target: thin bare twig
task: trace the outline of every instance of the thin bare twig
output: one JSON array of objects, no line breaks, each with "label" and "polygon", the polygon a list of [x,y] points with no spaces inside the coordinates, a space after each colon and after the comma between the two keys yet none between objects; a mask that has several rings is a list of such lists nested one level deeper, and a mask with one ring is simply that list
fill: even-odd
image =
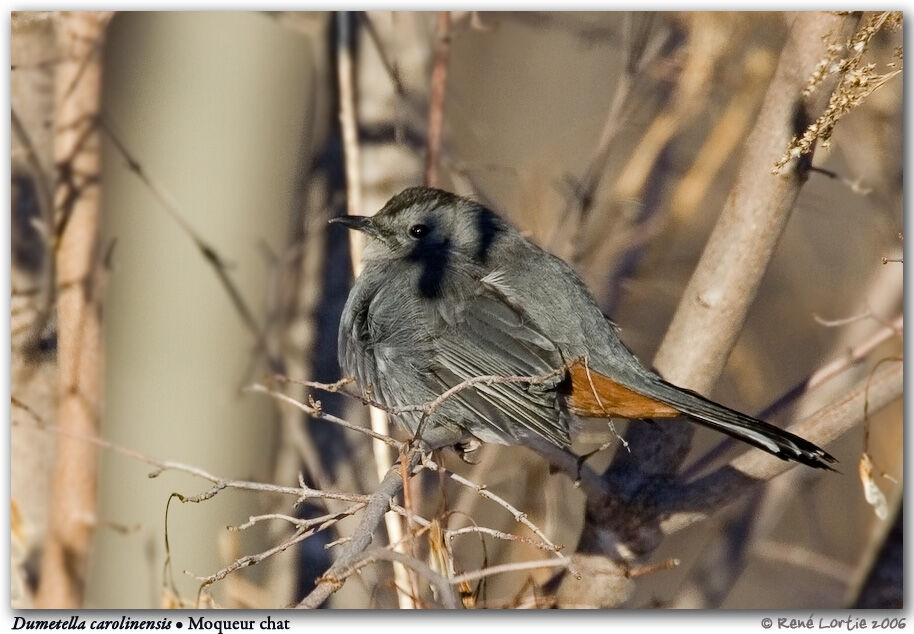
[{"label": "thin bare twig", "polygon": [[374,45],[385,71],[390,79],[396,94],[402,98],[406,96],[406,91],[401,79],[399,70],[395,62],[392,61],[388,55],[386,48],[370,15],[366,12],[360,12],[360,16],[365,26],[370,39]]},{"label": "thin bare twig", "polygon": [[[763,420],[774,418],[788,406],[804,395],[861,362],[875,349],[884,342],[901,333],[903,328],[903,315],[899,315],[883,328],[877,331],[854,347],[848,350],[846,354],[822,366],[808,377],[798,382],[759,413],[757,417]],[[681,475],[682,481],[689,481],[730,449],[740,443],[728,436],[686,468]]]},{"label": "thin bare twig", "polygon": [[236,571],[259,563],[297,544],[311,536],[313,532],[302,530],[296,530],[293,535],[270,548],[262,552],[241,557],[222,569],[209,576],[198,576],[185,569],[184,573],[201,582],[198,594],[198,602],[202,592],[208,586],[223,579],[230,574]]},{"label": "thin bare twig", "polygon": [[[344,549],[329,570],[318,582],[314,590],[297,605],[302,608],[316,608],[323,604],[342,584],[345,578],[339,575],[361,560],[361,554],[370,544],[373,533],[387,510],[392,508],[391,498],[397,495],[403,486],[402,471],[399,465],[390,469],[376,491],[371,494],[368,504],[362,515],[362,521],[352,536],[345,544]],[[479,495],[503,507],[520,523],[527,527],[543,542],[547,549],[556,554],[556,558],[543,565],[568,565],[567,559],[557,554],[561,547],[554,544],[526,515],[497,495],[474,483],[438,465],[428,456],[422,456],[414,447],[410,452],[406,470],[409,474],[421,461],[421,467],[444,473],[453,480],[476,491]],[[404,583],[401,588],[408,587]],[[530,377],[523,377],[529,381]],[[394,546],[400,542],[393,542]]]},{"label": "thin bare twig", "polygon": [[636,16],[631,12],[624,12],[623,17],[623,28],[626,59],[606,115],[599,139],[584,174],[574,187],[573,197],[566,208],[566,212],[573,213],[580,219],[587,215],[594,203],[595,195],[605,173],[614,139],[625,122],[624,110],[628,106],[636,78],[645,67],[657,59],[666,38],[652,33],[654,17],[644,15],[645,25],[635,26]]},{"label": "thin bare twig", "polygon": [[264,519],[281,519],[295,525],[296,529],[291,536],[272,547],[256,554],[240,557],[227,566],[208,576],[198,576],[185,570],[184,572],[201,582],[200,592],[213,583],[219,581],[235,571],[257,564],[279,553],[317,533],[322,531],[334,525],[341,520],[354,514],[366,506],[364,502],[353,505],[339,513],[328,514],[317,518],[307,519],[296,518],[280,514],[270,514],[262,516],[251,517],[248,522],[237,527],[228,527],[232,530],[242,530],[251,526]]},{"label": "thin bare twig", "polygon": [[448,529],[444,531],[445,538],[451,541],[458,536],[476,534],[482,534],[506,541],[519,542],[524,543],[545,551],[554,552],[553,547],[543,541],[527,537],[501,531],[487,527],[474,525],[455,529]]},{"label": "thin bare twig", "polygon": [[873,317],[872,311],[868,309],[867,310],[859,314],[848,317],[835,319],[826,319],[816,313],[813,313],[813,318],[818,324],[828,328],[832,328],[839,327],[867,319]]},{"label": "thin bare twig", "polygon": [[480,579],[498,574],[551,567],[563,567],[571,569],[571,559],[567,557],[558,557],[551,559],[544,559],[532,561],[515,562],[496,565],[452,577],[449,580],[451,584],[456,584],[463,583]]},{"label": "thin bare twig", "polygon": [[167,213],[190,239],[205,261],[212,268],[245,326],[254,338],[256,352],[265,354],[271,369],[280,372],[283,366],[282,361],[278,356],[270,352],[267,345],[265,328],[261,327],[230,273],[231,264],[191,225],[185,214],[164,188],[157,183],[128,149],[123,139],[116,131],[110,117],[100,116],[99,121],[100,129],[104,132],[126,163],[128,168],[149,190]]},{"label": "thin bare twig", "polygon": [[[409,456],[405,453],[400,453],[400,459],[401,477],[404,483],[403,490],[403,506],[407,513],[405,535],[397,542],[391,544],[392,550],[406,552],[410,557],[416,558],[416,552],[414,534],[414,523],[411,519],[412,511],[415,507],[410,477]],[[415,570],[408,568],[406,577],[409,584],[409,591],[412,602],[418,608],[417,602],[420,595]]]},{"label": "thin bare twig", "polygon": [[[233,489],[265,492],[294,496],[297,504],[310,499],[338,500],[354,503],[349,508],[339,513],[327,515],[309,520],[299,520],[278,514],[250,518],[240,529],[268,518],[293,520],[298,528],[293,536],[281,543],[261,553],[243,557],[213,575],[199,579],[204,582],[201,591],[208,585],[223,578],[237,569],[255,564],[279,552],[334,524],[341,519],[365,508],[371,509],[371,516],[366,519],[354,536],[365,542],[362,549],[370,542],[371,533],[388,509],[400,514],[407,514],[406,510],[390,503],[390,496],[396,495],[396,486],[381,487],[372,495],[354,494],[313,489],[306,486],[300,477],[298,488],[265,483],[230,479],[212,474],[201,468],[169,460],[162,460],[130,448],[126,448],[99,437],[71,432],[54,425],[48,425],[27,405],[13,398],[11,404],[29,415],[33,425],[40,429],[109,450],[156,467],[149,477],[156,477],[168,470],[183,472],[209,481],[212,485],[202,493],[191,497],[176,492],[168,499],[177,498],[183,503],[199,503],[210,499],[225,489]],[[422,517],[414,516],[415,521],[427,523]],[[166,557],[166,570],[170,565],[170,557]],[[168,536],[166,532],[166,553],[168,553]],[[393,485],[398,485],[398,478],[391,480]],[[12,425],[19,425],[19,421],[13,420]]]},{"label": "thin bare twig", "polygon": [[862,179],[852,180],[839,175],[838,173],[831,170],[815,166],[810,167],[810,171],[814,173],[819,173],[833,179],[837,179],[849,188],[854,193],[862,196],[866,196],[873,192],[872,188],[864,185]]},{"label": "thin bare twig", "polygon": [[434,462],[429,456],[422,461],[422,466],[443,474],[459,484],[475,491],[479,496],[491,501],[507,510],[517,522],[523,524],[540,539],[548,550],[556,554],[564,547],[555,545],[534,523],[530,521],[526,514],[520,511],[504,499],[488,490],[485,486],[474,483],[461,476]]},{"label": "thin bare twig", "polygon": [[[13,405],[26,411],[33,419],[33,425],[37,428],[112,451],[150,465],[157,469],[148,475],[153,478],[166,471],[177,471],[189,474],[211,482],[214,486],[207,491],[216,493],[226,488],[274,493],[295,496],[299,501],[315,498],[321,498],[360,503],[368,502],[368,495],[316,490],[305,486],[291,487],[259,482],[230,479],[215,475],[201,468],[170,460],[163,460],[135,450],[121,446],[94,435],[73,432],[58,426],[46,424],[34,414],[34,410],[14,400]],[[22,424],[13,419],[12,425]],[[194,498],[184,498],[188,501],[194,501]]]},{"label": "thin bare twig", "polygon": [[337,513],[330,513],[314,518],[299,518],[279,513],[272,513],[249,517],[248,521],[236,526],[228,526],[227,529],[231,531],[241,531],[251,527],[261,522],[269,520],[279,520],[287,522],[300,530],[307,530],[315,526],[319,526],[326,522],[334,522],[354,514],[358,511],[364,508],[365,504],[361,502],[353,505],[341,512]]},{"label": "thin bare twig", "polygon": [[[413,440],[421,440],[423,431],[429,416],[447,400],[468,389],[480,385],[488,386],[500,384],[523,383],[531,385],[538,385],[567,373],[569,367],[582,361],[577,358],[545,374],[533,376],[513,375],[483,375],[468,378],[453,386],[430,401],[420,404],[392,407],[373,400],[368,396],[355,394],[341,389],[352,382],[352,378],[345,378],[331,384],[308,381],[302,381],[274,375],[278,380],[299,384],[334,393],[340,393],[359,400],[364,404],[392,415],[417,412],[423,413]],[[310,407],[278,392],[274,392],[258,383],[247,389],[254,391],[268,393],[308,412],[319,411],[319,407]],[[365,428],[352,426],[344,421],[340,423],[335,417],[324,416],[328,421],[345,426],[349,425],[357,431],[371,435]],[[391,444],[395,441],[385,434],[380,434],[386,439],[376,438],[401,451],[403,446]]]},{"label": "thin bare twig", "polygon": [[[399,493],[403,484],[398,465],[390,469],[377,488],[368,498],[368,503],[363,512],[360,524],[343,546],[342,551],[328,571],[319,579],[315,587],[296,607],[303,608],[318,608],[335,592],[342,586],[344,579],[337,576],[361,558],[362,554],[371,542],[373,534],[390,508],[392,498]],[[411,456],[409,465],[410,471],[419,460],[419,455],[415,452]]]},{"label": "thin bare twig", "polygon": [[465,390],[480,384],[488,386],[499,384],[524,383],[531,385],[537,385],[566,373],[569,367],[578,360],[574,360],[545,374],[537,376],[503,375],[486,375],[471,377],[450,388],[434,399],[425,404],[386,409],[389,413],[396,414],[419,411],[423,412],[413,439],[421,440],[424,427],[430,415],[448,399]]},{"label": "thin bare twig", "polygon": [[[415,445],[409,453],[410,458],[406,469],[391,469],[382,480],[379,489],[371,496],[375,502],[371,504],[354,536],[345,542],[345,550],[310,595],[303,600],[299,607],[319,607],[342,583],[335,573],[346,568],[369,543],[376,524],[372,525],[372,521],[379,522],[388,508],[393,508],[390,498],[398,493],[403,481],[403,473],[411,473],[411,468],[419,462]],[[521,382],[536,384],[547,381],[567,371],[567,365],[540,376],[504,376],[490,375],[468,378],[425,404],[395,408],[388,408],[362,397],[367,404],[376,405],[392,413],[399,413],[421,411],[423,416],[416,438],[420,438],[422,424],[431,413],[449,398],[476,385]],[[481,496],[502,506],[520,523],[526,526],[541,540],[543,549],[557,554],[560,548],[551,542],[539,528],[528,519],[526,515],[498,496],[456,474],[440,467],[427,457],[421,466],[446,474],[460,484],[469,487]],[[310,414],[365,434],[403,451],[404,447],[389,437],[380,435],[323,413],[318,404],[312,400],[310,405],[306,405],[278,392],[274,392],[263,386],[255,385],[250,389],[269,394],[295,406]],[[341,389],[349,382],[345,379],[334,383],[301,382],[310,387],[343,393],[355,398],[360,398]],[[409,579],[404,577],[398,587],[403,588],[410,586]],[[394,548],[402,543],[402,539],[390,539]],[[415,516],[406,508],[402,514],[410,519]],[[399,479],[393,474],[401,470]],[[387,498],[381,501],[386,490]],[[429,522],[420,522],[424,527]]]},{"label": "thin bare twig", "polygon": [[453,582],[435,571],[422,561],[388,547],[370,549],[365,551],[345,568],[335,572],[331,578],[329,572],[322,577],[321,583],[342,584],[347,578],[365,566],[378,561],[389,561],[398,563],[423,576],[436,588],[438,596],[442,603],[442,607],[449,609],[458,609],[461,605],[452,587]]},{"label": "thin bare twig", "polygon": [[333,383],[325,383],[295,379],[278,374],[274,374],[269,378],[282,382],[294,384],[319,389],[326,392],[333,393],[341,393],[358,398],[359,396],[343,391],[343,388],[356,380],[352,377],[346,377]]},{"label": "thin bare twig", "polygon": [[[465,584],[471,581],[498,574],[540,568],[564,566],[571,570],[571,559],[566,557],[559,557],[554,559],[518,562],[487,567],[471,572],[458,575],[451,574],[446,581],[453,585]],[[449,540],[458,535],[478,533],[486,534],[511,541],[524,541],[545,550],[552,550],[545,544],[539,544],[535,541],[483,527],[471,526],[451,531],[445,531],[445,535]],[[430,528],[433,523],[429,522],[426,528]]]},{"label": "thin bare twig", "polygon": [[[353,44],[353,37],[350,12],[340,11],[334,17],[336,28],[336,54],[337,80],[339,99],[339,118],[342,136],[344,169],[346,181],[346,201],[347,213],[351,215],[362,213],[362,195],[360,168],[360,157],[356,108],[352,50]],[[350,246],[353,270],[356,277],[360,272],[364,237],[358,232],[349,232]]]},{"label": "thin bare twig", "polygon": [[776,401],[769,406],[760,414],[764,417],[771,417],[783,408],[789,402],[799,397],[802,393],[817,387],[864,359],[881,344],[895,336],[899,336],[903,331],[903,315],[899,315],[888,324],[854,347],[848,350],[847,354],[821,367],[805,380],[797,384]]},{"label": "thin bare twig", "polygon": [[449,11],[439,11],[437,15],[434,39],[434,57],[429,98],[428,135],[425,175],[425,184],[430,187],[437,187],[439,183],[439,159],[441,148],[443,129],[444,108],[448,67],[448,59],[450,43],[450,35],[451,15]]},{"label": "thin bare twig", "polygon": [[[706,517],[722,506],[733,501],[762,481],[770,479],[789,469],[796,467],[797,463],[780,460],[760,450],[751,449],[723,467],[691,483],[681,486],[675,486],[657,496],[656,504],[669,515],[660,523],[664,533],[673,533]],[[893,363],[879,369],[860,382],[841,399],[823,408],[787,429],[791,432],[819,445],[826,445],[863,421],[865,417],[891,404],[903,395],[903,363]]]},{"label": "thin bare twig", "polygon": [[406,448],[404,444],[387,435],[381,434],[371,429],[352,424],[340,418],[322,411],[320,402],[311,400],[310,405],[298,401],[284,394],[272,390],[260,384],[254,384],[245,389],[248,391],[266,394],[276,399],[294,406],[312,417],[327,421],[345,428],[368,436],[375,440],[400,451]]},{"label": "thin bare twig", "polygon": [[653,564],[626,569],[626,576],[630,578],[635,578],[656,572],[672,569],[680,565],[681,561],[676,558],[672,558]]},{"label": "thin bare twig", "polygon": [[[444,538],[451,542],[457,537],[465,535],[480,534],[507,541],[524,543],[545,551],[554,552],[553,547],[538,539],[509,533],[488,527],[476,525],[472,525],[455,529],[446,529],[442,531]],[[414,533],[416,537],[421,536],[431,529],[433,522],[406,510],[392,503],[390,508],[422,527]]]}]

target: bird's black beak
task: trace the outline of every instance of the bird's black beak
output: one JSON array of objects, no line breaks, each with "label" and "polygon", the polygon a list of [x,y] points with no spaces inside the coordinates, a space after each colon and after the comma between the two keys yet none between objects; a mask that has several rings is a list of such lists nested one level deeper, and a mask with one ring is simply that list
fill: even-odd
[{"label": "bird's black beak", "polygon": [[379,238],[379,233],[370,216],[361,216],[347,215],[330,219],[328,223],[340,224],[350,229],[357,230]]}]

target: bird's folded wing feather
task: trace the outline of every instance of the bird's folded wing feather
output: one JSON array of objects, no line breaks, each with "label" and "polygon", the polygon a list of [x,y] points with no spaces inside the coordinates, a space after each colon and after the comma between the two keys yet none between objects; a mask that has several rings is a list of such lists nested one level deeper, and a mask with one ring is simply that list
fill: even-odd
[{"label": "bird's folded wing feather", "polygon": [[[450,388],[470,378],[484,375],[542,377],[561,367],[564,362],[558,349],[530,320],[491,285],[481,283],[476,294],[466,299],[461,310],[441,315],[440,330],[435,333],[432,372],[443,388]],[[532,433],[543,437],[559,446],[566,447],[570,444],[569,433],[559,411],[556,390],[526,382],[475,384],[452,397],[480,423],[502,438],[515,438]],[[564,378],[557,375],[552,382],[552,388]]]}]

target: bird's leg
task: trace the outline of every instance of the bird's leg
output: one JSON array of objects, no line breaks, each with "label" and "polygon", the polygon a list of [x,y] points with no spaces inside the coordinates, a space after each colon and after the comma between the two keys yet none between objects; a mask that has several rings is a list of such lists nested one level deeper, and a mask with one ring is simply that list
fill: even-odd
[{"label": "bird's leg", "polygon": [[451,447],[471,442],[472,438],[464,431],[459,429],[442,426],[436,426],[429,428],[422,429],[420,425],[420,428],[410,442],[410,448],[417,448],[424,453],[430,453],[435,450],[447,447]]},{"label": "bird's leg", "polygon": [[478,464],[480,460],[479,450],[482,444],[480,440],[474,437],[471,437],[456,444],[454,447],[459,456],[465,463],[473,465]]}]

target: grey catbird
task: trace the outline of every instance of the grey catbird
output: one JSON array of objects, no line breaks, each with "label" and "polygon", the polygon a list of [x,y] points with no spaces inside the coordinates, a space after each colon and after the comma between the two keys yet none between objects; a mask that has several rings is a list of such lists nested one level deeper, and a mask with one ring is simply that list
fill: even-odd
[{"label": "grey catbird", "polygon": [[[428,402],[467,379],[483,375],[549,377],[538,381],[476,384],[444,400],[422,423],[422,439],[432,448],[478,442],[516,444],[543,439],[561,447],[569,447],[569,413],[589,417],[663,418],[683,415],[775,455],[823,469],[836,460],[819,447],[799,437],[667,382],[642,364],[619,339],[614,324],[605,317],[589,291],[569,265],[535,245],[496,214],[478,203],[441,190],[414,186],[393,197],[374,217],[344,216],[331,220],[368,235],[363,255],[364,268],[352,288],[342,316],[339,333],[339,358],[343,373],[354,376],[362,389],[370,389],[373,398],[395,411]],[[415,435],[423,413],[414,409],[394,416]]]}]

